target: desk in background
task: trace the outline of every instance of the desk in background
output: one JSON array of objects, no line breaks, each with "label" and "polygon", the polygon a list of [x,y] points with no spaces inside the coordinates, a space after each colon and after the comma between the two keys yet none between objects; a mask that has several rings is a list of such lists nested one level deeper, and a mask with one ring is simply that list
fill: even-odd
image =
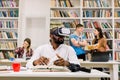
[{"label": "desk in background", "polygon": [[[11,65],[12,62],[14,62],[7,59],[2,59],[4,60],[0,60],[0,65],[12,66]],[[20,62],[22,66],[26,66],[27,61],[23,59],[18,59],[16,60]]]},{"label": "desk in background", "polygon": [[105,62],[96,62],[84,61],[80,61],[81,66],[87,67],[90,68],[88,67],[95,68],[93,67],[102,68],[109,68],[110,69],[110,73],[111,77],[110,80],[119,80],[118,77],[118,70],[119,72],[118,66],[120,63],[120,62],[111,61]]},{"label": "desk in background", "polygon": [[14,71],[6,72],[4,72],[3,75],[1,71],[0,73],[0,79],[3,80],[17,80],[15,79],[20,80],[98,80],[102,77],[110,78],[110,75],[97,70],[92,69],[91,73],[81,72],[83,71],[75,72],[34,72],[27,70],[29,71],[12,72]]}]

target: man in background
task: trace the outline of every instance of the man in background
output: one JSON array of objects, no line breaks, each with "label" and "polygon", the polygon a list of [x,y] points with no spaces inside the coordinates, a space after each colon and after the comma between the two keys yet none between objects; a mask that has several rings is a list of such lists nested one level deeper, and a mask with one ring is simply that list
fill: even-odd
[{"label": "man in background", "polygon": [[77,23],[76,28],[73,34],[70,35],[70,44],[73,48],[75,51],[78,58],[81,59],[85,60],[85,53],[86,53],[84,49],[82,48],[85,47],[87,45],[87,41],[84,39],[86,39],[84,34],[83,36],[83,30],[84,28],[82,24],[78,24]]}]

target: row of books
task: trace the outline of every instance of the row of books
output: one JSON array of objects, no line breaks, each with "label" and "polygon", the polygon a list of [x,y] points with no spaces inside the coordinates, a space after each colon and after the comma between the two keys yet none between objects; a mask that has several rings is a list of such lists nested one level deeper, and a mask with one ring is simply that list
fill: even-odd
[{"label": "row of books", "polygon": [[83,34],[85,35],[86,39],[94,39],[95,37],[94,33],[92,32],[84,32]]},{"label": "row of books", "polygon": [[73,7],[73,3],[72,5],[71,0],[51,0],[51,7]]},{"label": "row of books", "polygon": [[56,27],[60,27],[64,26],[62,22],[55,21],[51,21],[50,23],[50,27],[51,29]]},{"label": "row of books", "polygon": [[120,28],[120,22],[116,22],[114,23],[115,27],[116,28]]},{"label": "row of books", "polygon": [[4,28],[2,29],[7,28],[18,28],[18,21],[16,20],[11,20],[9,21],[0,21],[0,28]]},{"label": "row of books", "polygon": [[14,39],[17,39],[18,37],[18,33],[16,32],[10,32],[4,31],[0,31],[0,39],[10,39],[8,38],[12,39],[10,38]]},{"label": "row of books", "polygon": [[51,17],[79,17],[79,13],[78,15],[79,11],[73,11],[61,10],[51,10]]},{"label": "row of books", "polygon": [[114,17],[120,17],[120,11],[115,11],[114,13]]},{"label": "row of books", "polygon": [[[83,13],[83,17],[111,17],[112,15],[111,10],[91,10],[87,11],[89,10],[84,10]],[[73,11],[59,10],[51,10],[51,17],[77,17],[81,16],[79,15],[79,11]],[[115,17],[120,17],[120,11],[115,11],[114,14]],[[11,15],[13,16],[7,16],[10,17],[17,17],[19,16],[15,16]],[[5,14],[4,17],[7,17]],[[0,15],[1,16],[2,18],[2,15]],[[1,14],[1,11],[0,13]],[[4,15],[4,12],[3,13]]]},{"label": "row of books", "polygon": [[15,49],[17,46],[17,42],[14,42],[10,41],[8,42],[0,42],[0,47],[1,51],[3,49]]},{"label": "row of books", "polygon": [[105,38],[110,39],[114,38],[113,37],[113,34],[111,30],[109,31],[104,32]]},{"label": "row of books", "polygon": [[3,11],[4,10],[0,11],[0,17],[18,17],[18,10],[5,10]]},{"label": "row of books", "polygon": [[80,23],[79,22],[78,20],[72,20],[74,21],[64,22],[55,22],[55,21],[50,23],[50,26],[51,28],[56,27],[61,27],[62,26],[68,28],[76,28],[76,25]]},{"label": "row of books", "polygon": [[115,52],[115,60],[120,61],[120,52]]},{"label": "row of books", "polygon": [[115,31],[115,35],[114,33],[115,36],[115,39],[120,39],[120,31]]},{"label": "row of books", "polygon": [[84,1],[83,2],[83,7],[110,7],[111,3],[110,5],[109,0],[86,0]]},{"label": "row of books", "polygon": [[0,51],[0,59],[6,59],[15,58],[15,54],[11,51]]},{"label": "row of books", "polygon": [[[84,28],[92,28],[101,27],[102,29],[107,28],[111,28],[112,30],[112,23],[110,22],[104,22],[98,21],[100,22],[96,21],[84,20],[83,22]],[[51,21],[50,26],[53,27],[51,26],[55,27],[53,26],[59,27],[60,26],[64,26],[68,28],[75,28],[77,24],[79,24],[80,21],[78,20],[72,20],[74,21],[63,22],[65,21],[61,22],[55,21]],[[117,25],[117,27],[118,27],[118,26]]]},{"label": "row of books", "polygon": [[116,7],[120,7],[120,0],[114,0],[114,6]]},{"label": "row of books", "polygon": [[19,0],[0,0],[0,7],[18,7],[18,2],[17,1]]},{"label": "row of books", "polygon": [[83,17],[111,17],[112,15],[111,10],[84,10],[83,13]]},{"label": "row of books", "polygon": [[115,41],[115,45],[114,43],[115,47],[115,49],[120,49],[120,42],[118,41],[119,42]]},{"label": "row of books", "polygon": [[[86,37],[86,39],[94,39],[94,35],[95,36],[93,32],[85,32],[83,33]],[[110,31],[108,32],[103,32],[105,38],[109,39],[113,39],[111,38],[113,37]]]},{"label": "row of books", "polygon": [[92,28],[101,27],[102,29],[107,28],[112,28],[112,24],[109,22],[102,22],[98,21],[100,22],[96,21],[92,21],[88,20],[83,22],[85,28]]}]

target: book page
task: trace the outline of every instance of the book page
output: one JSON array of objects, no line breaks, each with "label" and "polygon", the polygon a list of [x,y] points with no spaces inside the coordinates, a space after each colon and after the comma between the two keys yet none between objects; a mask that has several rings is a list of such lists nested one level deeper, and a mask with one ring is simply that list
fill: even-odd
[{"label": "book page", "polygon": [[66,67],[60,66],[50,65],[52,66],[42,65],[38,65],[36,66],[35,66],[32,68],[33,72],[69,72],[70,70]]}]

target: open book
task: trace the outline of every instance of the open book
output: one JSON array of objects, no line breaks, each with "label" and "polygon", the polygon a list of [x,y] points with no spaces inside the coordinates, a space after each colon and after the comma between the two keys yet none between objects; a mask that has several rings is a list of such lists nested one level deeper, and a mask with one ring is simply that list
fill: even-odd
[{"label": "open book", "polygon": [[63,66],[59,66],[51,65],[53,66],[42,65],[39,65],[35,66],[32,68],[33,72],[69,72],[70,71],[67,67]]}]

